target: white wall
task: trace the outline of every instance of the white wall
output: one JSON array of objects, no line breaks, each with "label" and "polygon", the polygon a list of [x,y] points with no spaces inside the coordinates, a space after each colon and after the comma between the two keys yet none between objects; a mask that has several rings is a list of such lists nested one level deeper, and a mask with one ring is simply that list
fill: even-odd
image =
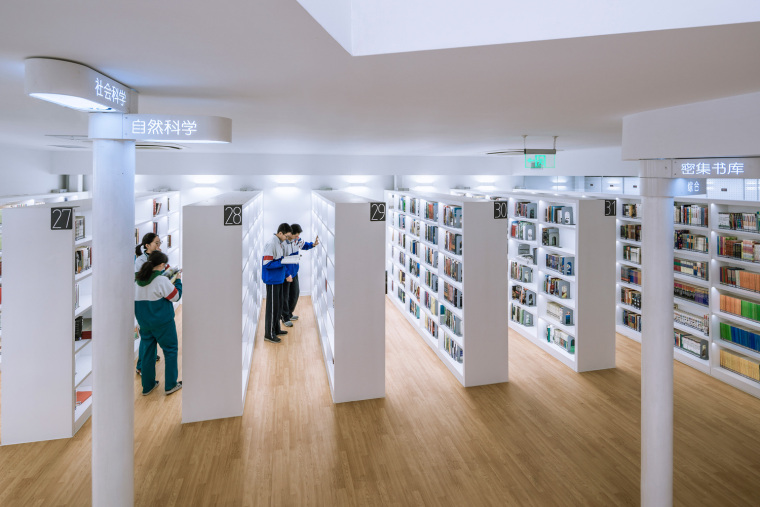
[{"label": "white wall", "polygon": [[[311,234],[311,190],[327,187],[350,192],[369,198],[380,200],[384,199],[383,190],[392,188],[393,178],[389,176],[269,175],[230,176],[208,175],[165,175],[161,176],[147,175],[136,175],[135,191],[146,191],[165,187],[181,191],[182,204],[185,205],[212,197],[216,195],[245,188],[264,191],[264,229],[266,238],[275,233],[278,225],[283,222],[300,224],[304,230],[302,237],[307,241],[313,241]],[[301,264],[299,279],[302,293],[307,296],[310,292],[310,262]]]},{"label": "white wall", "polygon": [[[404,175],[397,177],[397,187],[420,192],[433,192],[448,193],[450,189],[459,188],[468,188],[473,191],[478,192],[501,191],[512,190],[515,185],[522,185],[524,179],[519,176],[515,177],[507,174],[497,175],[484,175],[468,172],[456,175],[428,175],[422,174]],[[507,159],[502,159],[503,164]]]},{"label": "white wall", "polygon": [[0,145],[0,196],[27,194],[38,194],[47,193],[54,189],[60,188],[61,175],[51,173],[51,151],[34,150],[4,145]]}]

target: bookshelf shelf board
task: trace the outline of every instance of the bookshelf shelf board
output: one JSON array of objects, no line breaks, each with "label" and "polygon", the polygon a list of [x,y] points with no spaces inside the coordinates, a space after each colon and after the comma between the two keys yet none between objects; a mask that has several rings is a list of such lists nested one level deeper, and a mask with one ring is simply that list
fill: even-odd
[{"label": "bookshelf shelf board", "polygon": [[[465,347],[464,341],[464,337],[458,336],[451,331],[445,324],[441,324],[441,328],[445,330],[447,335],[452,338],[452,340],[464,349]],[[440,329],[438,334],[442,337]],[[445,353],[445,350],[441,349],[444,353]]]},{"label": "bookshelf shelf board", "polygon": [[687,365],[704,373],[709,374],[710,370],[710,365],[709,360],[703,359],[696,355],[679,347],[674,346],[674,358],[679,361]]},{"label": "bookshelf shelf board", "polygon": [[754,380],[724,368],[717,363],[711,368],[711,374],[715,377],[756,397],[760,398],[760,383]]},{"label": "bookshelf shelf board", "polygon": [[618,216],[617,219],[618,220],[626,222],[637,223],[641,223],[641,218],[635,218],[620,216]]},{"label": "bookshelf shelf board", "polygon": [[510,235],[508,239],[511,241],[514,241],[528,244],[534,246],[538,246],[537,244],[537,240],[535,239],[531,240],[525,239],[521,239]]},{"label": "bookshelf shelf board", "polygon": [[697,312],[709,312],[709,305],[703,305],[687,299],[674,296],[673,299],[676,304],[683,305],[696,311]]},{"label": "bookshelf shelf board", "polygon": [[441,248],[440,251],[443,255],[450,257],[452,259],[460,261],[460,262],[464,260],[462,255],[458,255],[449,251],[444,248]]},{"label": "bookshelf shelf board", "polygon": [[575,330],[575,325],[567,325],[563,324],[547,315],[539,316],[539,320],[541,320],[548,325],[553,325],[564,331],[574,337],[576,333]]},{"label": "bookshelf shelf board", "polygon": [[744,346],[731,342],[722,339],[722,338],[713,342],[719,347],[729,349],[745,355],[752,358],[756,360],[760,360],[760,352]]},{"label": "bookshelf shelf board", "polygon": [[616,324],[616,332],[629,338],[635,340],[633,341],[641,342],[641,333],[638,331],[622,324]]},{"label": "bookshelf shelf board", "polygon": [[618,259],[617,262],[619,264],[641,269],[642,265],[628,260],[622,259]]},{"label": "bookshelf shelf board", "polygon": [[710,340],[709,336],[703,332],[699,330],[674,321],[674,328],[693,335],[703,339]]},{"label": "bookshelf shelf board", "polygon": [[542,226],[547,227],[554,227],[566,229],[571,230],[575,230],[576,228],[576,224],[572,224],[558,223],[543,221],[543,220],[540,222]]},{"label": "bookshelf shelf board", "polygon": [[728,229],[730,228],[713,227],[712,230],[716,233],[725,236],[732,236],[734,235],[739,236],[743,236],[750,239],[760,239],[760,232],[755,232],[751,231]]},{"label": "bookshelf shelf board", "polygon": [[406,234],[409,232],[396,226],[391,224],[390,223],[388,227],[395,231],[400,232]]},{"label": "bookshelf shelf board", "polygon": [[427,314],[428,317],[432,319],[438,324],[440,317],[441,316],[435,316],[428,308],[423,305],[425,304],[420,303],[420,307],[423,312]]},{"label": "bookshelf shelf board", "polygon": [[548,348],[553,349],[555,353],[565,357],[571,361],[575,361],[575,355],[570,353],[566,350],[555,343],[551,343],[547,341],[546,344]]},{"label": "bookshelf shelf board", "polygon": [[80,339],[79,341],[75,341],[74,344],[74,353],[76,354],[87,346],[92,342],[92,339]]},{"label": "bookshelf shelf board", "polygon": [[539,269],[540,273],[546,274],[558,277],[569,282],[576,282],[576,275],[567,275],[551,268],[545,267],[540,267]]},{"label": "bookshelf shelf board", "polygon": [[673,271],[674,279],[684,281],[689,283],[693,283],[706,288],[710,286],[710,281],[694,275],[690,275],[682,273],[683,272]]},{"label": "bookshelf shelf board", "polygon": [[740,266],[754,265],[760,267],[760,262],[751,261],[747,260],[743,260],[738,258],[716,255],[715,260],[719,262],[723,262],[729,264]]},{"label": "bookshelf shelf board", "polygon": [[80,427],[86,421],[90,414],[92,405],[92,394],[88,399],[78,406],[76,406],[74,414],[75,422],[75,427]]},{"label": "bookshelf shelf board", "polygon": [[444,225],[442,224],[438,224],[441,229],[457,234],[461,234],[463,233],[463,229],[461,227],[459,228],[451,226]]},{"label": "bookshelf shelf board", "polygon": [[92,308],[92,296],[88,296],[80,299],[80,306],[77,308],[75,310],[74,316],[77,317],[84,314]]},{"label": "bookshelf shelf board", "polygon": [[[442,357],[445,363],[450,369],[453,368],[460,377],[463,376],[463,363],[459,363],[452,358],[445,349],[441,348],[439,350],[439,356]],[[464,352],[466,356],[466,349]]]},{"label": "bookshelf shelf board", "polygon": [[751,297],[760,298],[760,292],[758,292],[734,286],[721,283],[717,283],[712,287],[720,292],[728,292],[736,295],[742,297]]},{"label": "bookshelf shelf board", "polygon": [[412,216],[416,219],[428,224],[432,225],[436,225],[436,226],[440,225],[437,221],[424,218],[424,217],[414,215],[410,215]]},{"label": "bookshelf shelf board", "polygon": [[517,215],[513,215],[515,216],[510,216],[509,219],[513,221],[525,221],[533,223],[538,223],[539,221],[538,219],[534,218],[530,218]]},{"label": "bookshelf shelf board", "polygon": [[674,222],[674,226],[676,227],[683,228],[698,228],[708,230],[710,229],[709,226],[701,225],[697,224],[693,224]]},{"label": "bookshelf shelf board", "polygon": [[547,293],[542,290],[538,294],[548,299],[564,306],[570,308],[574,310],[576,309],[575,300],[573,299],[563,299],[559,297]]},{"label": "bookshelf shelf board", "polygon": [[639,334],[640,336],[641,332],[632,327],[627,325],[628,324],[621,324],[619,325],[628,330]]},{"label": "bookshelf shelf board", "polygon": [[74,387],[79,387],[92,373],[92,356],[83,356],[76,359],[76,368],[75,383]]},{"label": "bookshelf shelf board", "polygon": [[433,336],[426,328],[423,328],[423,335],[427,341],[429,346],[431,346],[431,348],[437,348],[437,345],[438,339]]},{"label": "bookshelf shelf board", "polygon": [[760,322],[755,321],[750,319],[722,311],[718,311],[713,313],[719,318],[732,321],[737,324],[754,328],[753,331],[756,332],[760,329]]},{"label": "bookshelf shelf board", "polygon": [[618,280],[615,282],[621,286],[631,288],[636,290],[641,291],[642,287],[639,285],[620,280]]},{"label": "bookshelf shelf board", "polygon": [[636,308],[632,306],[619,301],[618,303],[617,303],[619,307],[636,313],[640,315],[642,310],[640,308]]},{"label": "bookshelf shelf board", "polygon": [[408,256],[421,263],[422,262],[420,257],[418,255],[414,254],[410,251],[409,252],[408,246],[407,248],[405,251],[405,252]]},{"label": "bookshelf shelf board", "polygon": [[[535,334],[536,331],[535,324],[532,326],[525,326],[516,321],[509,320],[509,327],[513,329],[525,337],[528,337]],[[534,323],[535,321],[535,314],[534,317]]]},{"label": "bookshelf shelf board", "polygon": [[706,260],[710,258],[709,252],[697,251],[699,250],[680,249],[674,248],[674,256],[684,256],[687,258],[691,257],[700,260]]},{"label": "bookshelf shelf board", "polygon": [[575,255],[575,251],[567,248],[544,245],[538,245],[539,249],[542,249],[551,251],[559,253],[566,255],[573,256]]},{"label": "bookshelf shelf board", "polygon": [[515,256],[510,256],[509,255],[508,260],[516,262],[521,265],[534,269],[538,269],[537,265]]},{"label": "bookshelf shelf board", "polygon": [[92,236],[88,235],[81,239],[75,241],[74,245],[76,247],[91,246],[92,242]]},{"label": "bookshelf shelf board", "polygon": [[421,243],[429,247],[434,248],[437,250],[439,248],[437,244],[427,241],[424,237],[420,237],[419,239]]},{"label": "bookshelf shelf board", "polygon": [[[449,276],[442,272],[441,274],[440,272],[440,278],[451,285],[463,291],[463,288],[462,283],[455,280],[449,277]],[[439,279],[439,284],[441,283]]]},{"label": "bookshelf shelf board", "polygon": [[80,281],[92,275],[92,268],[89,269],[81,272],[77,274],[75,274],[75,281]]},{"label": "bookshelf shelf board", "polygon": [[537,283],[533,282],[524,282],[510,278],[510,282],[514,285],[519,285],[523,287],[525,287],[533,291],[534,292],[538,292]]},{"label": "bookshelf shelf board", "polygon": [[510,299],[510,303],[521,308],[522,308],[532,314],[533,314],[535,321],[535,314],[537,311],[537,307],[536,305],[530,306],[524,304],[514,299]]},{"label": "bookshelf shelf board", "polygon": [[[456,316],[463,320],[464,320],[463,309],[459,309],[454,307],[454,305],[442,297],[439,299],[439,303],[443,305],[448,309]],[[439,285],[441,283],[439,280]],[[453,333],[453,331],[450,332]]]},{"label": "bookshelf shelf board", "polygon": [[625,238],[618,237],[617,240],[619,242],[633,245],[640,246],[642,245],[642,242]]}]

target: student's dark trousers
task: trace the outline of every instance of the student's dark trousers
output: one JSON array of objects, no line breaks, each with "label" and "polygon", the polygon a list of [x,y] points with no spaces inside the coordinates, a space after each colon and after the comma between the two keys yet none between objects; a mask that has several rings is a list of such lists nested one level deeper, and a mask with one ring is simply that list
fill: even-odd
[{"label": "student's dark trousers", "polygon": [[285,281],[283,285],[282,308],[282,321],[288,321],[292,317],[300,295],[300,289],[298,275],[295,275],[292,282]]},{"label": "student's dark trousers", "polygon": [[283,284],[272,285],[266,284],[265,319],[265,338],[277,337],[277,333],[281,331],[280,323],[281,315],[281,301]]}]

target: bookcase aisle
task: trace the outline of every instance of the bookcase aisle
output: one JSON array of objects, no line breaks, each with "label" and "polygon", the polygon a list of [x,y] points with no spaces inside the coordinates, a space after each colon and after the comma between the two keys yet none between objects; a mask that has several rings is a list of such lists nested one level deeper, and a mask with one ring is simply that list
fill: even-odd
[{"label": "bookcase aisle", "polygon": [[388,211],[386,267],[388,276],[388,296],[464,387],[508,381],[508,326],[504,309],[507,303],[507,285],[494,281],[507,279],[507,265],[504,261],[508,223],[505,203],[493,203],[477,199],[441,194],[429,194],[399,191],[386,191]]},{"label": "bookcase aisle", "polygon": [[318,236],[320,244],[303,255],[310,256],[311,268],[312,302],[328,380],[334,403],[385,397],[385,316],[383,296],[383,249],[386,212],[379,204],[349,193],[337,191],[313,191],[311,196],[312,204],[312,239]]},{"label": "bookcase aisle", "polygon": [[243,415],[263,294],[261,278],[262,247],[267,239],[263,231],[263,196],[261,192],[232,192],[183,207],[183,231],[184,244],[187,248],[183,270],[183,341],[182,360],[183,386],[182,423],[238,416]]}]

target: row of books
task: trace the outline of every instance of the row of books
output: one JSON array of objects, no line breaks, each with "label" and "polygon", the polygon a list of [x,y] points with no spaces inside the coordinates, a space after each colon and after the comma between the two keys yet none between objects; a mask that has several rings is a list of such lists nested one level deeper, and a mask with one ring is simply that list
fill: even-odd
[{"label": "row of books", "polygon": [[80,288],[79,283],[75,283],[74,290],[74,309],[75,309],[79,308],[80,304]]},{"label": "row of books", "polygon": [[720,366],[726,369],[738,374],[756,381],[760,383],[760,362],[726,349],[720,348]]},{"label": "row of books", "polygon": [[537,264],[537,248],[526,244],[518,244],[518,258],[527,263],[533,265]]},{"label": "row of books", "polygon": [[641,292],[627,287],[621,287],[620,297],[620,301],[625,304],[633,307],[637,309],[641,309]]},{"label": "row of books", "polygon": [[403,230],[407,229],[406,228],[406,215],[401,214],[397,214],[397,227]]},{"label": "row of books", "polygon": [[85,216],[75,216],[74,222],[75,240],[79,240],[84,239],[86,235],[85,222]]},{"label": "row of books", "polygon": [[559,229],[555,227],[545,227],[542,231],[542,245],[556,247],[560,248],[560,236]]},{"label": "row of books", "polygon": [[641,248],[637,246],[627,245],[623,245],[623,259],[633,263],[640,264],[642,260],[641,253]]},{"label": "row of books", "polygon": [[691,276],[705,280],[709,280],[709,264],[705,261],[697,261],[686,259],[674,258],[674,262],[673,266],[674,272],[689,276]]},{"label": "row of books", "polygon": [[449,252],[458,255],[462,255],[462,235],[457,233],[446,231],[444,239],[444,248]]},{"label": "row of books", "polygon": [[405,285],[406,275],[405,271],[401,270],[397,270],[397,277],[399,282],[403,285]]},{"label": "row of books", "polygon": [[413,279],[412,279],[410,284],[410,288],[413,296],[419,301],[421,292],[420,289],[421,287],[419,282]]},{"label": "row of books", "polygon": [[760,352],[760,334],[756,333],[728,323],[720,322],[719,329],[720,337],[721,339],[750,349],[756,352]]},{"label": "row of books", "polygon": [[536,236],[535,231],[535,224],[530,222],[520,221],[512,221],[510,228],[510,236],[515,239],[518,239],[528,241],[534,241]]},{"label": "row of books", "polygon": [[435,292],[437,293],[438,289],[438,275],[430,271],[425,270],[424,278],[425,284]]},{"label": "row of books", "polygon": [[409,230],[410,234],[411,234],[418,237],[420,236],[421,226],[421,222],[417,220],[411,220],[410,228]]},{"label": "row of books", "polygon": [[407,201],[408,201],[406,196],[399,196],[397,204],[397,208],[401,211],[403,212],[407,212]]},{"label": "row of books", "polygon": [[760,262],[760,241],[747,239],[741,240],[735,237],[718,236],[718,256],[734,258],[750,262]]},{"label": "row of books", "polygon": [[622,324],[638,332],[641,332],[641,315],[635,312],[623,309],[622,316]]},{"label": "row of books", "polygon": [[700,358],[706,360],[709,358],[709,344],[707,340],[676,329],[674,329],[674,336],[675,346]]},{"label": "row of books", "polygon": [[392,237],[392,241],[403,248],[404,250],[406,247],[406,234],[395,230],[393,230]]},{"label": "row of books", "polygon": [[411,213],[415,215],[420,216],[420,199],[416,198],[411,198],[410,203],[410,213]]},{"label": "row of books", "polygon": [[709,336],[709,315],[707,314],[700,316],[687,311],[681,308],[676,304],[674,307],[674,322],[697,330]]},{"label": "row of books", "polygon": [[674,296],[683,299],[705,306],[709,306],[709,289],[704,287],[694,285],[679,281],[674,281]]},{"label": "row of books", "polygon": [[438,221],[438,203],[432,202],[427,202],[424,211],[424,218],[428,220],[434,221]]},{"label": "row of books", "polygon": [[755,321],[760,322],[760,304],[745,300],[732,296],[721,294],[720,297],[720,310],[727,313],[743,317]]},{"label": "row of books", "polygon": [[433,315],[438,316],[440,315],[440,310],[438,301],[436,297],[432,294],[426,290],[423,293],[421,301],[424,307],[428,309]]},{"label": "row of books", "polygon": [[462,336],[462,319],[457,316],[446,307],[442,307],[442,312],[441,319],[442,323],[447,327],[457,336]]},{"label": "row of books", "polygon": [[160,214],[162,206],[162,202],[158,201],[157,199],[153,199],[153,215],[154,217]]},{"label": "row of books", "polygon": [[452,259],[448,257],[444,256],[444,273],[449,277],[458,282],[462,282],[463,277],[462,262]]},{"label": "row of books", "polygon": [[438,240],[437,233],[438,235],[438,227],[436,226],[425,224],[425,233],[424,237],[426,241],[430,243],[437,244]]},{"label": "row of books", "polygon": [[760,292],[760,274],[748,271],[741,267],[721,266],[719,269],[720,283],[749,291]]},{"label": "row of books", "polygon": [[727,229],[748,232],[760,233],[760,211],[755,212],[744,213],[718,213],[718,227],[722,229]]},{"label": "row of books", "polygon": [[674,224],[696,225],[706,227],[710,224],[708,218],[709,214],[706,206],[694,204],[690,205],[682,205],[676,204],[674,207]]},{"label": "row of books", "polygon": [[438,256],[436,251],[431,248],[426,246],[424,250],[424,256],[423,258],[424,262],[432,267],[437,268],[438,266]]},{"label": "row of books", "polygon": [[450,337],[444,331],[444,337],[443,348],[449,355],[452,359],[459,363],[463,363],[463,349]]},{"label": "row of books", "polygon": [[553,270],[568,276],[574,276],[574,268],[575,262],[574,257],[555,254],[546,254],[545,259],[546,267]]},{"label": "row of books", "polygon": [[449,227],[462,228],[462,208],[459,206],[453,206],[445,205],[443,208],[443,224]]},{"label": "row of books", "polygon": [[622,216],[626,218],[641,218],[641,204],[622,204],[621,208]]},{"label": "row of books", "polygon": [[532,283],[533,279],[533,269],[513,261],[510,264],[510,275],[511,279],[522,282],[527,283]]},{"label": "row of books", "polygon": [[409,311],[415,318],[419,319],[420,317],[420,309],[413,299],[410,299],[409,307]]},{"label": "row of books", "polygon": [[419,257],[420,255],[421,249],[421,245],[419,241],[417,240],[412,239],[409,246],[409,251],[414,255]]},{"label": "row of books", "polygon": [[637,241],[641,241],[641,224],[627,224],[620,226],[620,238],[630,240]]},{"label": "row of books", "polygon": [[444,282],[443,292],[443,296],[445,300],[452,304],[456,308],[461,309],[463,305],[463,295],[462,291],[447,282]]},{"label": "row of books", "polygon": [[83,339],[92,339],[92,318],[84,318],[83,316],[79,316],[75,318],[74,335],[74,340],[79,341]]},{"label": "row of books", "polygon": [[636,285],[641,285],[642,278],[641,275],[641,270],[637,268],[633,268],[626,266],[621,266],[620,277],[621,281]]},{"label": "row of books", "polygon": [[570,354],[574,354],[575,350],[575,338],[564,331],[552,325],[547,325],[547,341],[556,345],[563,349]]},{"label": "row of books", "polygon": [[87,246],[85,247],[80,247],[75,250],[74,265],[74,270],[75,274],[78,274],[88,270],[92,267],[92,259],[91,246]]},{"label": "row of books", "polygon": [[512,304],[511,307],[510,319],[526,327],[531,327],[534,325],[533,316],[530,312],[519,306]]},{"label": "row of books", "polygon": [[409,273],[413,276],[419,277],[420,273],[420,263],[416,261],[412,258],[410,256],[409,261]]},{"label": "row of books", "polygon": [[573,326],[573,312],[572,310],[552,301],[547,303],[546,312],[548,316],[549,316],[561,324],[569,326]]},{"label": "row of books", "polygon": [[691,234],[687,228],[683,230],[675,230],[674,235],[674,248],[680,250],[687,250],[705,253],[708,253],[709,241],[707,236],[695,234]]},{"label": "row of books", "polygon": [[520,285],[512,285],[512,292],[511,296],[512,300],[515,300],[526,306],[535,306],[536,302],[536,294],[532,291]]},{"label": "row of books", "polygon": [[545,220],[546,222],[570,225],[574,225],[574,216],[573,207],[570,205],[550,205],[546,207]]},{"label": "row of books", "polygon": [[543,290],[548,294],[564,299],[571,299],[571,292],[570,283],[561,278],[553,277],[550,275],[545,275]]},{"label": "row of books", "polygon": [[515,202],[514,207],[514,216],[517,217],[535,219],[537,218],[537,207],[536,203],[528,202]]},{"label": "row of books", "polygon": [[406,301],[406,294],[404,290],[403,290],[401,286],[399,286],[397,290],[397,296],[399,300],[403,303],[407,302]]},{"label": "row of books", "polygon": [[398,254],[398,261],[400,265],[404,266],[406,263],[406,255],[404,251],[399,251]]},{"label": "row of books", "polygon": [[424,316],[424,324],[426,329],[434,338],[438,338],[438,325],[435,320],[431,318],[426,314]]}]

